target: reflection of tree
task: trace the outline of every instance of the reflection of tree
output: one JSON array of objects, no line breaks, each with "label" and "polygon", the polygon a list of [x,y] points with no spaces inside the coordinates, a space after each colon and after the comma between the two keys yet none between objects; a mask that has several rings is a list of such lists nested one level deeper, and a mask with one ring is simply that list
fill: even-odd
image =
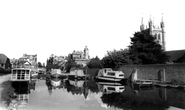
[{"label": "reflection of tree", "polygon": [[88,87],[92,93],[98,93],[99,92],[98,87],[98,86],[95,81],[89,80],[91,81],[87,81],[86,83]]},{"label": "reflection of tree", "polygon": [[8,107],[11,102],[11,101],[13,97],[14,92],[14,88],[11,86],[11,82],[10,81],[6,81],[2,83],[1,86],[3,88],[1,92],[1,100],[0,101],[4,101],[7,107]]},{"label": "reflection of tree", "polygon": [[113,93],[109,94],[103,94],[101,98],[103,102],[104,103],[105,103],[109,106],[113,106],[119,108],[127,109],[138,110],[164,110],[169,107],[167,103],[165,102],[159,101],[159,102],[148,101],[141,97],[138,97],[134,95],[121,93]]},{"label": "reflection of tree", "polygon": [[51,96],[52,93],[52,87],[51,82],[51,78],[47,77],[46,78],[46,84],[48,88],[48,91]]}]

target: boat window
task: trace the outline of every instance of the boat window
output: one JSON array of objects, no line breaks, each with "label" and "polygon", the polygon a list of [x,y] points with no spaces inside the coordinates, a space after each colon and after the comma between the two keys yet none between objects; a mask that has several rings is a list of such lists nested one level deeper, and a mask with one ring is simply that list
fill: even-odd
[{"label": "boat window", "polygon": [[18,70],[18,74],[21,74],[21,70]]},{"label": "boat window", "polygon": [[22,74],[25,74],[25,70],[22,70]]},{"label": "boat window", "polygon": [[107,75],[115,76],[115,73],[113,72],[107,72]]},{"label": "boat window", "polygon": [[124,87],[120,87],[120,89],[126,89]]},{"label": "boat window", "polygon": [[106,89],[115,91],[115,88],[113,87],[109,87]]},{"label": "boat window", "polygon": [[16,74],[16,70],[13,70],[13,74]]},{"label": "boat window", "polygon": [[122,74],[118,75],[121,76],[125,76]]},{"label": "boat window", "polygon": [[26,70],[26,74],[29,74],[29,70]]}]

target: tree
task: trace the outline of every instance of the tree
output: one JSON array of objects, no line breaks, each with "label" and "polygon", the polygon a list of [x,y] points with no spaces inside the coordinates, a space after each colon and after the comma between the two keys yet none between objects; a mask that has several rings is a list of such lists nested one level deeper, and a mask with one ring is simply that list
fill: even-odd
[{"label": "tree", "polygon": [[96,56],[96,57],[91,59],[89,63],[87,64],[88,68],[102,68],[101,60]]},{"label": "tree", "polygon": [[157,43],[155,38],[153,36],[149,35],[149,30],[145,31],[139,32],[137,32],[133,35],[135,36],[131,38],[131,45],[129,47],[129,54],[130,52],[129,56],[130,58],[133,62],[133,64],[158,64],[165,63],[167,62],[169,58],[164,52],[160,44]]},{"label": "tree", "polygon": [[54,64],[54,55],[52,54],[49,59],[47,59],[46,69],[47,71],[51,69],[52,68],[56,69],[60,69],[60,66],[56,64]]},{"label": "tree", "polygon": [[43,67],[41,63],[42,62],[38,62],[38,67]]},{"label": "tree", "polygon": [[124,49],[122,49],[120,50],[107,51],[107,56],[103,57],[103,59],[101,60],[103,67],[114,68],[118,68],[123,65],[130,64],[133,62],[130,60],[128,54],[129,56],[128,50],[126,49],[122,50]]}]

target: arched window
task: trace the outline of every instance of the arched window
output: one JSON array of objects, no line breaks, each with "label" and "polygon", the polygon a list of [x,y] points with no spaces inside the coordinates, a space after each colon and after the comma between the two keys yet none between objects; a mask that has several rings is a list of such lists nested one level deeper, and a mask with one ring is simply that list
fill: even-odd
[{"label": "arched window", "polygon": [[157,34],[156,35],[155,33],[154,38],[157,39]]}]

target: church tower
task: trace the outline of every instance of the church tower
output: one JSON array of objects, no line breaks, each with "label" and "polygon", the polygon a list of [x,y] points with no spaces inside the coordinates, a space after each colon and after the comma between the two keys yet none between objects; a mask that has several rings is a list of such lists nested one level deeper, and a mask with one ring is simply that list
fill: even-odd
[{"label": "church tower", "polygon": [[149,34],[153,36],[155,39],[155,41],[161,45],[164,51],[165,51],[166,47],[165,46],[165,27],[163,19],[163,15],[162,17],[162,21],[161,19],[160,25],[154,25],[154,21],[151,20],[151,15],[148,23],[149,27],[150,28],[146,28],[145,30],[143,22],[143,17],[142,20],[140,27],[141,32],[144,31],[149,30]]},{"label": "church tower", "polygon": [[85,59],[89,59],[89,48],[88,50],[87,46],[85,46],[84,51],[84,57]]}]

